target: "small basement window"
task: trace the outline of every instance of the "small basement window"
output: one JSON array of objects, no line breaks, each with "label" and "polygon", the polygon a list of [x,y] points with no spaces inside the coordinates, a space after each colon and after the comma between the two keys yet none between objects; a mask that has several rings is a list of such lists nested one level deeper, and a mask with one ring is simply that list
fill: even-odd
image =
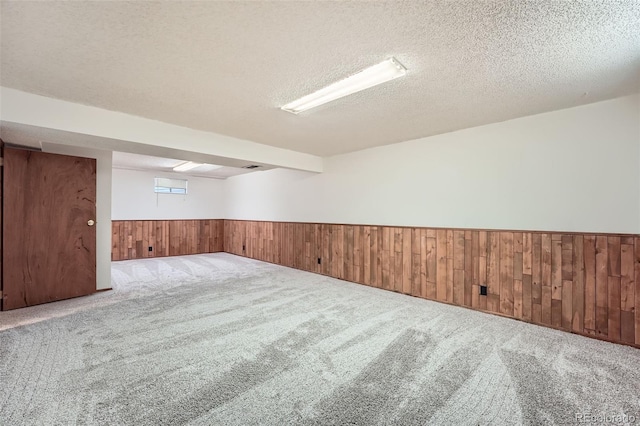
[{"label": "small basement window", "polygon": [[160,193],[171,194],[180,194],[184,195],[187,194],[187,180],[180,179],[154,178],[154,192],[160,194]]}]

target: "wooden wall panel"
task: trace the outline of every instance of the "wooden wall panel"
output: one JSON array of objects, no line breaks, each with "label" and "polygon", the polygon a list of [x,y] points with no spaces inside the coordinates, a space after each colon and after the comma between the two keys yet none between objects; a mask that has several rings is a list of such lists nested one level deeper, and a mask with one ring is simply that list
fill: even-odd
[{"label": "wooden wall panel", "polygon": [[3,225],[2,219],[3,211],[3,179],[4,169],[3,165],[4,157],[3,153],[4,151],[4,143],[0,138],[0,311],[3,310],[3,299],[4,301],[3,292],[3,252],[2,254],[3,246],[3,237],[2,233]]},{"label": "wooden wall panel", "polygon": [[[113,260],[120,260],[225,251],[230,253],[428,299],[495,313],[529,322],[612,341],[640,346],[640,237],[633,236],[447,229],[219,220],[185,220],[181,221],[113,221]],[[487,286],[487,295],[480,295],[481,286]]]},{"label": "wooden wall panel", "polygon": [[422,257],[425,264],[426,293],[425,297],[434,300],[436,299],[436,292],[437,288],[436,281],[436,267],[437,263],[436,242],[436,234],[435,230],[423,229],[422,231],[426,245],[423,249]]},{"label": "wooden wall panel", "polygon": [[[296,223],[280,223],[224,220],[224,251],[402,293],[488,312],[558,329],[640,347],[640,236],[543,232],[472,230]],[[133,245],[125,238],[126,250],[134,250]],[[487,295],[480,295],[481,286],[487,286]],[[114,238],[121,229],[114,224]]]},{"label": "wooden wall panel", "polygon": [[634,254],[635,276],[635,311],[635,343],[636,345],[640,343],[640,238],[634,238],[634,248],[635,256]]},{"label": "wooden wall panel", "polygon": [[[160,220],[138,221],[112,221],[112,260],[116,261],[123,260],[217,252],[222,252],[224,247],[223,234],[233,238],[233,232],[224,234],[224,221],[220,219],[213,219],[209,220]],[[243,241],[243,237],[235,236],[237,242]],[[229,221],[226,226],[233,226]],[[236,226],[238,230],[245,227]],[[243,255],[240,251],[233,253]],[[232,246],[230,240],[228,246]]]}]

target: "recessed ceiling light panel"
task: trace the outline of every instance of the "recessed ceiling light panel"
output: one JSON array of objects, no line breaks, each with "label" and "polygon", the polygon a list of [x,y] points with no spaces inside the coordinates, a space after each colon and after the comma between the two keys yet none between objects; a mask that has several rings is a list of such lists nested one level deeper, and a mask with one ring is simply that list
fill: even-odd
[{"label": "recessed ceiling light panel", "polygon": [[390,59],[365,69],[351,76],[323,88],[315,92],[287,104],[281,107],[282,110],[296,114],[363,90],[386,82],[405,75],[408,70],[394,58]]},{"label": "recessed ceiling light panel", "polygon": [[173,171],[183,172],[191,170],[197,168],[199,168],[198,172],[209,172],[223,167],[223,166],[204,163],[197,163],[188,161],[190,162],[185,162],[173,167]]},{"label": "recessed ceiling light panel", "polygon": [[200,166],[204,164],[192,162],[189,161],[181,164],[173,168],[174,171],[177,171],[182,172],[190,170]]}]

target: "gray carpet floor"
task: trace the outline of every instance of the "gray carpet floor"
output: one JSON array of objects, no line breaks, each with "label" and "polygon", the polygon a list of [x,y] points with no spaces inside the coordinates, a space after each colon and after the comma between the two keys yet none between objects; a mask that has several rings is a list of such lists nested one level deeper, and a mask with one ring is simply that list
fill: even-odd
[{"label": "gray carpet floor", "polygon": [[0,313],[0,425],[106,424],[113,425],[326,425],[467,425],[574,424],[577,414],[622,416],[640,423],[640,350],[599,341],[473,311],[428,301],[222,253],[218,254],[117,262],[112,265],[114,290],[82,298]]}]

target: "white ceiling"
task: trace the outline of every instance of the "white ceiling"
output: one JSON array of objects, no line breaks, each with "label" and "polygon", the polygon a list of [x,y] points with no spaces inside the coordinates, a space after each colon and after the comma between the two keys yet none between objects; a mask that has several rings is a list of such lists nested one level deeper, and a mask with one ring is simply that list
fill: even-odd
[{"label": "white ceiling", "polygon": [[164,172],[179,173],[186,176],[193,176],[209,178],[224,179],[229,177],[247,173],[254,171],[240,168],[228,167],[222,167],[206,164],[185,172],[173,172],[173,167],[184,163],[184,160],[163,158],[145,155],[118,152],[114,152],[113,157],[112,164],[114,168],[139,170],[144,170]]},{"label": "white ceiling", "polygon": [[[1,85],[29,92],[303,152],[326,156],[397,142],[611,98],[640,91],[640,1],[473,1],[303,2],[1,2]],[[283,104],[393,55],[409,70],[405,77],[296,116],[278,109]]]}]

